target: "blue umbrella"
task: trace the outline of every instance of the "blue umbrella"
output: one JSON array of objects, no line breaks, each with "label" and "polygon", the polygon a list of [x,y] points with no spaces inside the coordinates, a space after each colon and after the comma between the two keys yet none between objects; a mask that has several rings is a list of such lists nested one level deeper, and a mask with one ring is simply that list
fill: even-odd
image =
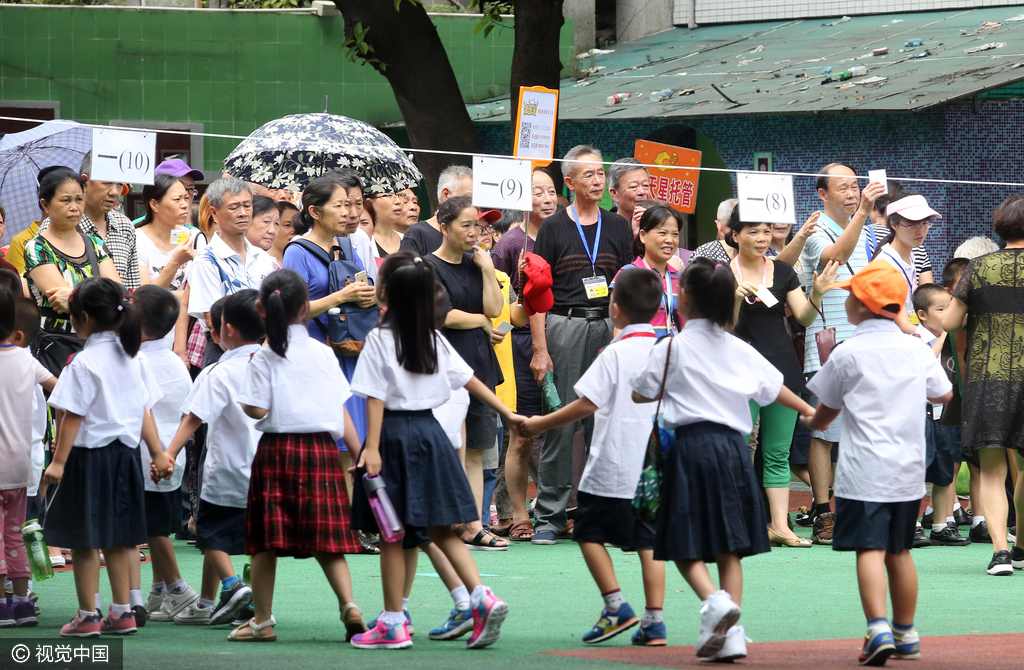
[{"label": "blue umbrella", "polygon": [[292,115],[270,122],[260,127],[238,145],[224,161],[224,171],[235,177],[273,189],[301,190],[313,179],[338,168],[352,168],[362,179],[366,193],[396,192],[416,186],[423,177],[410,158],[387,136],[369,124],[343,116],[316,113]]},{"label": "blue umbrella", "polygon": [[13,237],[30,226],[34,220],[39,220],[41,214],[37,197],[37,173],[44,168],[59,165],[67,166],[77,171],[86,155],[91,152],[92,144],[91,128],[70,121],[47,121],[29,130],[4,136],[0,141],[0,202],[6,210],[5,231],[1,244],[8,244]]}]

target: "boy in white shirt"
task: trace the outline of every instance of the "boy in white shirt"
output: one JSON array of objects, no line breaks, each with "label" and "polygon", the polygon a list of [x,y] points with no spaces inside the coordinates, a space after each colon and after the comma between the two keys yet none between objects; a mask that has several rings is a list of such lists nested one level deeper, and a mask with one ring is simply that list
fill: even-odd
[{"label": "boy in white shirt", "polygon": [[655,272],[640,268],[627,268],[617,276],[609,311],[613,326],[622,331],[599,355],[573,388],[578,399],[553,413],[528,419],[517,431],[525,438],[595,415],[594,436],[579,487],[573,535],[602,594],[605,605],[597,622],[582,638],[587,645],[608,640],[640,622],[620,590],[606,543],[639,553],[645,592],[648,598],[641,627],[632,637],[633,645],[662,646],[668,641],[662,614],[665,584],[665,562],[653,559],[654,526],[634,518],[632,505],[652,427],[651,407],[633,402],[629,378],[646,363],[657,337],[650,323],[661,305],[663,294],[661,279]]},{"label": "boy in white shirt", "polygon": [[[807,424],[812,430],[822,430],[842,411],[841,445],[835,476],[836,521],[832,549],[857,551],[858,585],[869,628],[859,660],[861,665],[881,666],[893,653],[900,659],[920,658],[919,638],[913,624],[917,597],[917,576],[911,553],[920,501],[925,493],[926,446],[923,407],[927,402],[944,403],[952,399],[952,386],[934,355],[918,341],[904,336],[894,320],[903,312],[908,288],[905,279],[885,261],[875,260],[849,280],[832,285],[850,291],[845,305],[849,323],[857,327],[853,335],[835,350],[807,387],[821,402]],[[892,626],[886,618],[886,573],[893,606]]]},{"label": "boy in white shirt", "polygon": [[5,285],[0,285],[0,366],[5,381],[0,385],[0,472],[0,518],[4,519],[0,533],[0,579],[10,579],[13,589],[12,603],[0,597],[0,628],[16,626],[35,626],[38,622],[35,605],[29,598],[30,570],[25,552],[16,550],[23,546],[21,528],[26,519],[27,489],[39,484],[41,472],[36,472],[33,461],[32,412],[34,390],[40,386],[48,391],[54,389],[57,379],[31,356],[27,348],[39,326],[39,313],[35,303],[12,293]]},{"label": "boy in white shirt", "polygon": [[[148,476],[144,476],[147,537],[152,559],[152,586],[145,605],[142,600],[140,567],[137,561],[130,561],[130,605],[135,613],[137,625],[146,621],[167,622],[198,599],[198,594],[181,576],[170,535],[181,530],[181,511],[179,490],[186,461],[183,454],[176,458],[169,479],[157,481]],[[167,338],[173,331],[180,312],[178,300],[170,290],[153,284],[149,284],[136,289],[131,300],[139,310],[142,323],[142,343],[140,347],[163,394],[152,410],[161,446],[168,444],[180,422],[180,405],[192,389],[192,381],[188,370],[181,359],[172,351],[173,337]],[[152,460],[147,450],[140,450],[143,474],[149,474]]]},{"label": "boy in white shirt", "polygon": [[[169,455],[177,455],[202,422],[208,424],[205,460],[199,496],[196,547],[204,552],[203,585],[200,599],[175,617],[175,623],[182,625],[213,625],[231,623],[251,604],[252,591],[237,575],[231,560],[231,555],[245,555],[245,516],[251,466],[260,437],[254,420],[245,415],[237,398],[250,356],[258,350],[264,334],[262,321],[255,307],[257,291],[245,289],[224,299],[219,338],[225,352],[219,362],[207,367],[196,381],[194,390],[181,407],[184,417],[167,450]],[[219,602],[215,602],[218,579],[221,585]]]}]

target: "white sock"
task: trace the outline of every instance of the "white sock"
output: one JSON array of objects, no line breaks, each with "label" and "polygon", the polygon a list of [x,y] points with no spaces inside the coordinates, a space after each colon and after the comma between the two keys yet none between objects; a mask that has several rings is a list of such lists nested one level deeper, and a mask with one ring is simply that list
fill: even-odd
[{"label": "white sock", "polygon": [[947,526],[943,523],[936,523],[932,525],[932,532],[937,534],[942,532]]},{"label": "white sock", "polygon": [[13,597],[13,602],[15,603],[30,602],[30,599],[28,595],[24,596],[19,596],[15,594]]},{"label": "white sock", "polygon": [[962,509],[962,507],[960,503],[959,502],[955,502],[954,508],[954,512],[957,510]]},{"label": "white sock", "polygon": [[646,608],[642,620],[642,625],[645,626],[657,622],[661,622],[663,619],[663,608]]},{"label": "white sock", "polygon": [[161,596],[165,594],[167,590],[165,581],[160,581],[158,582],[153,582],[151,586],[151,593],[157,596]]},{"label": "white sock", "polygon": [[620,590],[615,590],[602,595],[605,604],[605,608],[610,611],[616,611],[626,602]]},{"label": "white sock", "polygon": [[461,585],[450,591],[456,609],[461,610],[469,609],[470,603],[470,595],[465,585]]},{"label": "white sock", "polygon": [[188,586],[184,579],[180,577],[180,579],[168,585],[168,589],[172,594],[179,595],[185,592]]},{"label": "white sock", "polygon": [[141,593],[141,590],[133,589],[129,591],[129,604],[131,607],[138,606],[143,606],[143,601]]},{"label": "white sock", "polygon": [[100,594],[96,593],[94,597],[94,602],[96,610],[102,612],[102,604]]},{"label": "white sock", "polygon": [[30,578],[28,581],[27,588],[29,593],[31,593],[34,584],[34,580]]},{"label": "white sock", "polygon": [[946,519],[946,523],[947,525],[951,524],[955,524],[955,518],[952,516],[947,516]]},{"label": "white sock", "polygon": [[934,512],[934,508],[931,506],[927,506],[925,512],[925,516]]},{"label": "white sock", "polygon": [[130,612],[130,605],[126,604],[111,604],[111,616],[115,618],[119,617],[124,614]]},{"label": "white sock", "polygon": [[404,624],[406,620],[403,612],[393,612],[383,611],[378,619],[389,626],[395,626]]},{"label": "white sock", "polygon": [[94,611],[89,611],[79,610],[79,617],[84,620],[86,618],[92,616],[93,616],[97,613]]},{"label": "white sock", "polygon": [[402,607],[403,611],[408,609],[409,600],[411,599],[404,597],[402,599]]},{"label": "white sock", "polygon": [[487,587],[483,585],[478,585],[472,592],[470,597],[471,607],[475,609],[482,601],[487,594]]},{"label": "white sock", "polygon": [[982,515],[975,515],[972,520],[972,523],[971,527],[972,529],[976,527],[981,523],[985,521],[985,517]]},{"label": "white sock", "polygon": [[201,597],[198,602],[200,608],[204,609],[213,607],[216,603],[212,600],[205,599]]}]

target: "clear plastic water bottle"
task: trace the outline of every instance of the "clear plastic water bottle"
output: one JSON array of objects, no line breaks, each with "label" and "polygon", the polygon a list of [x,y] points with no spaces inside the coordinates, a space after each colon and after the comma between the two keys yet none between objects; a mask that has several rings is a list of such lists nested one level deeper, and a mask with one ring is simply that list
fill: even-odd
[{"label": "clear plastic water bottle", "polygon": [[655,91],[650,94],[652,102],[660,102],[671,98],[675,95],[675,91],[671,89],[665,89],[663,90]]},{"label": "clear plastic water bottle", "polygon": [[866,75],[867,71],[866,66],[854,66],[850,68],[851,75],[855,77],[862,76]]},{"label": "clear plastic water bottle", "polygon": [[378,475],[372,477],[364,474],[363,479],[363,485],[380,532],[381,537],[385,542],[392,543],[402,540],[405,534],[404,528],[387,493],[384,480]]},{"label": "clear plastic water bottle", "polygon": [[54,573],[49,556],[48,548],[43,535],[42,528],[37,519],[26,520],[22,527],[23,539],[28,556],[34,581],[43,581],[53,577]]}]

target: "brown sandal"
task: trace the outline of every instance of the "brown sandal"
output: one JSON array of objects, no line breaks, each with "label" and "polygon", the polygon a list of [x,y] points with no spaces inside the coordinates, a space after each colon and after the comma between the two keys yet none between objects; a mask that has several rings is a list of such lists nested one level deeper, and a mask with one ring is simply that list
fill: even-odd
[{"label": "brown sandal", "polygon": [[528,519],[523,521],[514,521],[510,529],[509,535],[512,540],[517,541],[532,541],[534,534],[534,528],[532,524]]}]

